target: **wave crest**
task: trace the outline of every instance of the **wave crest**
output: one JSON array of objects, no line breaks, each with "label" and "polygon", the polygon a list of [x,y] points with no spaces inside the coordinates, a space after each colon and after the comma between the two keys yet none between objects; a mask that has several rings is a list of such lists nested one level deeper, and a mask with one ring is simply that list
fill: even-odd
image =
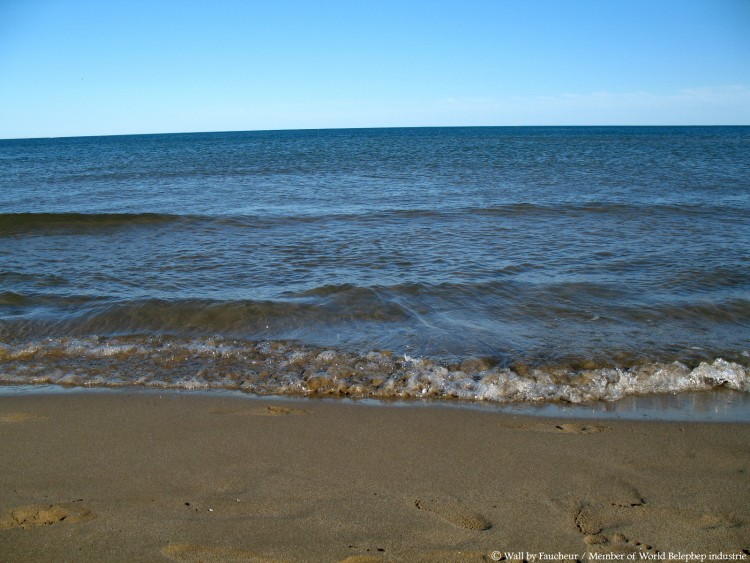
[{"label": "wave crest", "polygon": [[567,402],[616,401],[626,396],[708,390],[720,387],[750,393],[750,370],[739,364],[718,359],[691,368],[681,363],[646,363],[631,367],[595,367],[577,370],[574,366],[501,367],[484,358],[468,358],[459,364],[442,363],[434,359],[396,356],[386,351],[350,353],[301,345],[290,341],[267,341],[257,342],[213,339],[189,340],[162,337],[56,339],[0,347],[0,382],[8,384],[53,384],[112,387],[133,385],[150,387],[196,389],[234,389],[260,395],[343,396],[354,398],[449,399],[502,403],[513,402]]}]

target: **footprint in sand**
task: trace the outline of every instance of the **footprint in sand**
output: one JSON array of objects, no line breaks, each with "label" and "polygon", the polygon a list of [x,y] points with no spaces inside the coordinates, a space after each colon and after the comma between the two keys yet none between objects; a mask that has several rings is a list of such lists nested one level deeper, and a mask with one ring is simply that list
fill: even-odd
[{"label": "footprint in sand", "polygon": [[413,503],[416,508],[420,510],[432,513],[449,523],[457,527],[470,530],[481,531],[489,529],[492,525],[489,521],[479,514],[464,507],[457,501],[447,498],[422,498],[414,501]]},{"label": "footprint in sand", "polygon": [[597,526],[593,525],[591,529],[586,530],[594,533],[585,533],[584,530],[587,524],[591,527],[591,521],[584,523],[580,518],[576,522],[583,537],[583,542],[595,550],[600,546],[607,552],[627,554],[641,552],[652,554],[662,553],[648,543],[632,540],[621,533],[615,533],[610,537],[601,533],[601,527],[596,532]]},{"label": "footprint in sand", "polygon": [[161,549],[161,554],[174,561],[186,562],[207,563],[215,562],[220,563],[282,563],[281,560],[262,557],[248,551],[233,548],[205,546],[190,544],[170,544]]},{"label": "footprint in sand", "polygon": [[19,507],[0,513],[0,529],[20,528],[24,529],[32,527],[52,525],[59,523],[76,523],[91,520],[97,516],[84,506],[70,503],[47,505],[31,505]]},{"label": "footprint in sand", "polygon": [[589,502],[580,503],[574,515],[574,521],[580,533],[587,535],[596,535],[604,529],[610,527],[615,523],[622,520],[623,509],[633,509],[637,507],[642,507],[647,503],[638,490],[627,482],[614,480],[608,484],[608,490],[605,498]]},{"label": "footprint in sand", "polygon": [[233,415],[269,416],[300,415],[310,414],[306,410],[279,406],[267,406],[267,407],[251,409],[227,410],[218,410],[210,411],[214,414]]},{"label": "footprint in sand", "polygon": [[634,552],[639,551],[653,554],[662,553],[658,550],[657,550],[651,545],[630,539],[621,533],[615,533],[612,537],[612,541],[619,551]]},{"label": "footprint in sand", "polygon": [[647,503],[639,491],[634,486],[624,481],[614,480],[610,483],[607,500],[612,507],[629,508],[642,506]]},{"label": "footprint in sand", "polygon": [[[740,526],[740,520],[731,516],[717,513],[707,512],[709,513],[702,513],[689,520],[689,524],[698,529],[705,530],[712,530],[724,528],[734,528]],[[689,518],[688,513],[683,513],[683,516]]]},{"label": "footprint in sand", "polygon": [[586,424],[565,423],[556,425],[548,431],[560,433],[585,434],[598,433],[611,430],[613,428],[597,424]]},{"label": "footprint in sand", "polygon": [[563,423],[557,424],[536,422],[523,424],[501,423],[501,425],[510,428],[532,431],[553,433],[576,434],[589,434],[603,432],[611,430],[613,428],[599,424]]},{"label": "footprint in sand", "polygon": [[298,409],[279,406],[268,406],[264,409],[257,409],[251,413],[253,414],[263,416],[272,416],[295,415],[304,415],[308,414],[308,411],[302,409]]},{"label": "footprint in sand", "polygon": [[606,499],[580,504],[572,517],[576,528],[583,537],[583,541],[594,550],[599,546],[604,546],[607,551],[615,553],[634,553],[639,551],[653,554],[660,553],[652,545],[639,541],[631,540],[621,533],[614,533],[610,538],[603,533],[608,530],[620,525],[624,519],[642,516],[642,509],[645,505],[646,501],[637,489],[628,483],[619,481],[614,481],[611,486]]},{"label": "footprint in sand", "polygon": [[21,412],[16,413],[11,413],[0,415],[0,423],[21,423],[26,422],[37,421],[45,419],[45,417],[37,415],[31,413]]}]

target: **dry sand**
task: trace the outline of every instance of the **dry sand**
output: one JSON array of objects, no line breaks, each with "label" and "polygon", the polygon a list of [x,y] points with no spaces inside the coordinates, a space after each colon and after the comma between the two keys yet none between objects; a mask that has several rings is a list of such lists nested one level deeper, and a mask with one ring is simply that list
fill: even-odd
[{"label": "dry sand", "polygon": [[383,407],[317,401],[291,402],[168,393],[116,393],[0,397],[0,561],[490,561],[510,552],[548,555],[590,561],[596,552],[629,561],[658,556],[734,554],[735,560],[750,560],[750,425],[537,419],[467,409]]}]

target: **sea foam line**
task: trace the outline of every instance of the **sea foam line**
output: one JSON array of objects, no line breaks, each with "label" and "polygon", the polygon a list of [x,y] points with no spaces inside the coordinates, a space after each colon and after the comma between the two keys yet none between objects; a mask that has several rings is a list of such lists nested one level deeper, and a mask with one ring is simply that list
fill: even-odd
[{"label": "sea foam line", "polygon": [[616,401],[627,396],[709,390],[719,387],[750,393],[750,370],[739,364],[718,359],[691,368],[681,363],[647,363],[628,368],[604,367],[584,370],[560,367],[515,368],[496,366],[481,358],[468,358],[460,364],[442,364],[432,359],[393,355],[385,350],[359,354],[315,348],[288,342],[250,342],[215,339],[183,340],[153,337],[145,339],[62,338],[0,347],[0,382],[10,384],[55,384],[89,386],[122,386],[126,385],[186,389],[235,389],[261,395],[344,396],[357,398],[452,399],[495,402],[561,402]]}]

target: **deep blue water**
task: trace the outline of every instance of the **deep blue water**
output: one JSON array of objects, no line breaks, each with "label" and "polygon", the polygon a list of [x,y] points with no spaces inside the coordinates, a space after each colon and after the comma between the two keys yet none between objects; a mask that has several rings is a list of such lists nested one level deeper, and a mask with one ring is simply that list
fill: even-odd
[{"label": "deep blue water", "polygon": [[[48,370],[55,356],[46,348],[81,346],[89,352],[57,352],[59,376],[93,369],[88,353],[104,342],[137,346],[142,361],[167,347],[222,342],[248,350],[274,345],[287,351],[268,365],[326,348],[361,359],[374,351],[456,368],[464,361],[480,362],[471,374],[512,365],[565,366],[569,374],[587,367],[626,367],[679,360],[691,366],[720,357],[746,366],[750,343],[750,127],[610,127],[498,128],[488,127],[215,133],[0,141],[0,336],[13,377],[37,364]],[[94,371],[106,380],[113,376],[100,361]],[[23,359],[16,353],[35,347],[40,350]],[[314,364],[300,360],[300,378]]]}]

